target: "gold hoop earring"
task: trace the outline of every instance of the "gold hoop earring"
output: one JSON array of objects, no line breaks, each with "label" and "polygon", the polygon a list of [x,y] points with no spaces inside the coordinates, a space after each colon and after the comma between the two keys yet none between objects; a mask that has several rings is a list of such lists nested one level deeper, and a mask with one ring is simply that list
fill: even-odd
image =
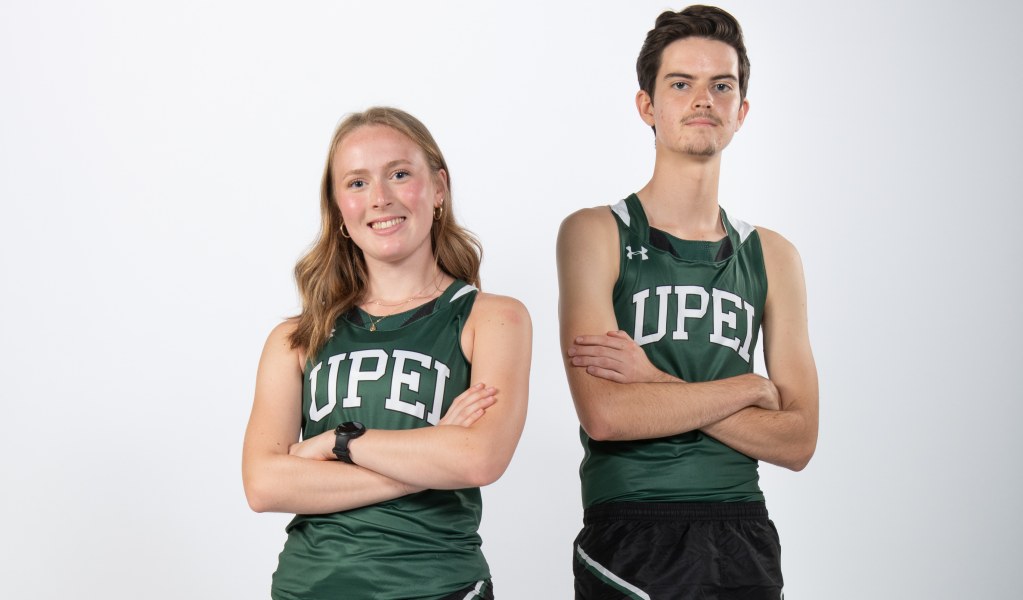
[{"label": "gold hoop earring", "polygon": [[351,237],[345,230],[345,225],[343,221],[339,230],[342,237],[347,239],[351,239]]},{"label": "gold hoop earring", "polygon": [[438,221],[443,217],[444,207],[442,203],[439,207],[435,208],[434,214],[433,217],[435,221]]}]

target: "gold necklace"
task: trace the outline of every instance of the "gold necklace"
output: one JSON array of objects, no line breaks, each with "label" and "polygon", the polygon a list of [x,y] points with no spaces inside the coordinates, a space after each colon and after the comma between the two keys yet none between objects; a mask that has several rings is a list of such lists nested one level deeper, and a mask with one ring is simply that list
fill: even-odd
[{"label": "gold necklace", "polygon": [[[367,301],[377,306],[389,308],[399,307],[403,307],[415,299],[420,299],[426,297],[423,293],[432,285],[435,289],[432,291],[437,291],[436,283],[443,274],[438,268],[438,273],[429,284],[419,292],[411,296],[401,303],[393,304],[382,303],[377,300]],[[379,317],[374,320],[373,316],[367,312],[370,322],[369,331],[374,332],[377,330],[377,325],[383,320],[388,317],[401,312],[399,309],[393,313]]]},{"label": "gold necklace", "polygon": [[375,320],[367,314],[371,323],[370,326],[369,331],[374,332],[376,331],[377,327],[376,327],[382,320],[386,318],[391,315],[386,315]]},{"label": "gold necklace", "polygon": [[439,269],[437,274],[425,287],[402,302],[392,304],[384,303],[378,300],[368,300],[367,302],[379,307],[393,308],[396,307],[403,307],[413,300],[426,297],[424,294],[429,287],[433,286],[435,292],[439,289],[436,284],[443,274]]}]

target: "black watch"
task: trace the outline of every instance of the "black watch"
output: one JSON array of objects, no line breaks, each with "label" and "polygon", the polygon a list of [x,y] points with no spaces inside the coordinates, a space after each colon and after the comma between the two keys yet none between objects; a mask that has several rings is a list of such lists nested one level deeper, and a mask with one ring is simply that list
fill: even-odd
[{"label": "black watch", "polygon": [[351,440],[355,439],[363,435],[366,430],[365,426],[359,422],[344,422],[335,429],[335,445],[333,451],[338,460],[351,464],[355,464],[351,456],[348,446]]}]

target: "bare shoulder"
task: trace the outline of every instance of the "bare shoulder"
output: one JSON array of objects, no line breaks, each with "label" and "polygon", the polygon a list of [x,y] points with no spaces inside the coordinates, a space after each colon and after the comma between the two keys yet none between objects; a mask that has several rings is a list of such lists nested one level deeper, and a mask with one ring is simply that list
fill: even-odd
[{"label": "bare shoulder", "polygon": [[587,280],[594,278],[604,283],[612,282],[618,273],[619,243],[617,224],[610,208],[606,206],[601,206],[578,210],[564,219],[559,230],[556,253],[559,273],[559,282],[563,293],[579,287],[578,277]]},{"label": "bare shoulder", "polygon": [[801,258],[794,245],[777,232],[757,226],[760,235],[768,284],[768,306],[765,310],[765,318],[782,314],[797,317],[802,313],[799,322],[805,322],[806,288]]},{"label": "bare shoulder", "polygon": [[502,325],[530,326],[530,317],[528,311],[523,303],[513,297],[489,293],[479,292],[472,309],[470,318],[478,322],[496,322]]},{"label": "bare shoulder", "polygon": [[276,325],[269,334],[264,347],[264,356],[293,361],[301,371],[305,355],[304,349],[297,347],[293,347],[291,339],[298,326],[298,317],[292,317]]},{"label": "bare shoulder", "polygon": [[269,333],[266,344],[267,347],[284,348],[291,349],[291,337],[297,329],[298,325],[298,317],[292,317],[276,325]]},{"label": "bare shoulder", "polygon": [[801,259],[796,247],[782,235],[772,230],[756,225],[756,230],[759,234],[763,250],[766,267],[770,270],[781,269],[787,271],[796,267],[801,273]]},{"label": "bare shoulder", "polygon": [[488,348],[491,356],[496,351],[498,355],[526,357],[527,362],[530,351],[532,335],[532,327],[529,314],[523,303],[516,299],[508,296],[479,292],[463,331],[461,342],[464,353],[471,363],[474,359],[477,348]]},{"label": "bare shoulder", "polygon": [[590,240],[599,240],[615,232],[616,228],[613,216],[608,206],[599,206],[579,210],[571,214],[564,219],[559,230],[559,250],[562,243],[569,242],[573,244]]},{"label": "bare shoulder", "polygon": [[604,206],[579,210],[567,217],[562,224],[557,243],[557,257],[559,292],[559,319],[563,346],[570,343],[574,336],[613,329],[616,325],[611,298],[616,279],[619,275],[621,249],[617,224],[610,208]]},{"label": "bare shoulder", "polygon": [[285,320],[274,327],[271,331],[268,339],[270,340],[279,341],[290,340],[290,336],[294,333],[298,325],[298,317],[293,317]]}]

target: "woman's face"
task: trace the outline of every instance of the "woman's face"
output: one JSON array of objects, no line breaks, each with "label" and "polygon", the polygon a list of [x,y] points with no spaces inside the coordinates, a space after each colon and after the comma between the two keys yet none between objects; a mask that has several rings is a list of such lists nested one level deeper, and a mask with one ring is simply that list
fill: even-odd
[{"label": "woman's face", "polygon": [[394,129],[383,125],[366,125],[354,130],[343,139],[333,158],[334,188],[336,201],[351,240],[363,250],[368,265],[374,261],[397,263],[413,258],[424,259],[424,253],[432,258],[430,238],[434,209],[442,205],[446,187],[446,172],[435,174],[430,170],[425,154],[411,139]]}]

